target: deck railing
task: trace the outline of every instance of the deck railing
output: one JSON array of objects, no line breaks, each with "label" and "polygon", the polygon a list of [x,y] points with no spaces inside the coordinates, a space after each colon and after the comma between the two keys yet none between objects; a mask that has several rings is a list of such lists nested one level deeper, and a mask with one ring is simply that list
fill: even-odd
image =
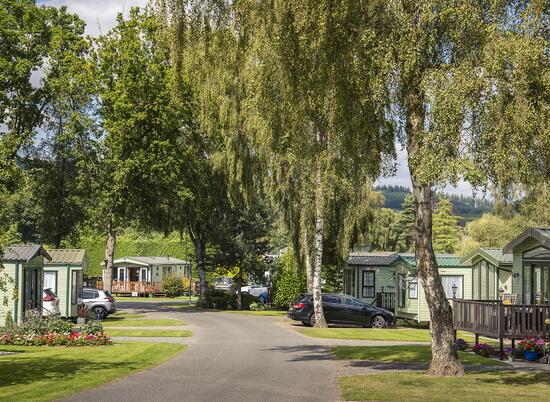
[{"label": "deck railing", "polygon": [[550,305],[508,305],[495,301],[453,300],[453,321],[455,330],[462,330],[485,336],[497,338],[520,339],[524,338],[528,336],[535,337],[546,337],[547,327],[544,320],[550,319]]},{"label": "deck railing", "polygon": [[[113,280],[111,293],[135,293],[133,292],[142,293],[157,293],[161,292],[161,283],[157,282],[145,282],[129,281],[125,281]],[[98,282],[98,287],[103,288],[103,282]]]},{"label": "deck railing", "polygon": [[393,312],[395,311],[395,293],[391,292],[378,292],[376,297],[372,304],[376,306],[376,307],[380,307],[389,310]]}]

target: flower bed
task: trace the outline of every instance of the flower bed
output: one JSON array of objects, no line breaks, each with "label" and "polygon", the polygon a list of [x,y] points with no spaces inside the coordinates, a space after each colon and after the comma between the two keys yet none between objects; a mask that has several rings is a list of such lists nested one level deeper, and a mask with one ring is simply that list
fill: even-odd
[{"label": "flower bed", "polygon": [[473,346],[473,352],[477,354],[485,357],[489,357],[494,354],[494,348],[490,345],[486,343],[478,343]]},{"label": "flower bed", "polygon": [[74,328],[71,323],[58,317],[41,317],[39,313],[33,313],[28,315],[26,321],[20,326],[12,324],[7,326],[0,334],[0,345],[35,346],[68,346],[72,347],[81,346],[90,346],[111,345],[112,342],[109,336],[104,333],[102,325],[97,322],[90,322],[81,326],[80,328]]},{"label": "flower bed", "polygon": [[90,346],[111,345],[112,341],[104,332],[96,335],[86,334],[79,332],[73,332],[70,334],[62,334],[50,333],[43,335],[32,335],[6,333],[0,336],[0,345],[36,346]]}]

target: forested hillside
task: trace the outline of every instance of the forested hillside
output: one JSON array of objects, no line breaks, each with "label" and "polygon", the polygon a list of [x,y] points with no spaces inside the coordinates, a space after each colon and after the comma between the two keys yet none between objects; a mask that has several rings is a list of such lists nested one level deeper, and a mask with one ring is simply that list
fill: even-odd
[{"label": "forested hillside", "polygon": [[[460,218],[461,223],[464,224],[464,223],[478,218],[485,213],[491,211],[493,207],[493,203],[491,201],[478,198],[474,198],[470,196],[448,194],[444,193],[439,195],[451,201],[454,207],[454,211]],[[385,200],[384,207],[396,210],[401,210],[405,197],[411,193],[410,189],[404,186],[391,186],[383,185],[375,187],[377,188],[375,189],[383,194]]]}]

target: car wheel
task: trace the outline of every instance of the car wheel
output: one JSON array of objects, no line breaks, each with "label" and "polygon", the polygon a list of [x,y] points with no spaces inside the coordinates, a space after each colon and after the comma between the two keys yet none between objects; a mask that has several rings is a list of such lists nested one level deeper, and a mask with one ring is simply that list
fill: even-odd
[{"label": "car wheel", "polygon": [[303,326],[308,327],[312,326],[311,325],[308,321],[302,321]]},{"label": "car wheel", "polygon": [[386,321],[383,316],[378,315],[374,317],[373,318],[371,322],[371,328],[382,328],[386,327]]},{"label": "car wheel", "polygon": [[107,312],[105,308],[99,306],[92,308],[92,311],[94,315],[96,320],[100,321],[106,318],[108,313]]},{"label": "car wheel", "polygon": [[315,315],[314,313],[310,316],[309,321],[309,326],[314,327],[315,325]]}]

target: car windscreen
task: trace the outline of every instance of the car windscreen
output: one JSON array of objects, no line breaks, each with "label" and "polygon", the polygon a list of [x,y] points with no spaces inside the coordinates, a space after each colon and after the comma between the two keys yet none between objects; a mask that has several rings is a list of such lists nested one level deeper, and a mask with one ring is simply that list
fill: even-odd
[{"label": "car windscreen", "polygon": [[53,297],[57,297],[57,295],[52,290],[48,288],[49,289],[44,289],[43,292],[47,295]]}]

